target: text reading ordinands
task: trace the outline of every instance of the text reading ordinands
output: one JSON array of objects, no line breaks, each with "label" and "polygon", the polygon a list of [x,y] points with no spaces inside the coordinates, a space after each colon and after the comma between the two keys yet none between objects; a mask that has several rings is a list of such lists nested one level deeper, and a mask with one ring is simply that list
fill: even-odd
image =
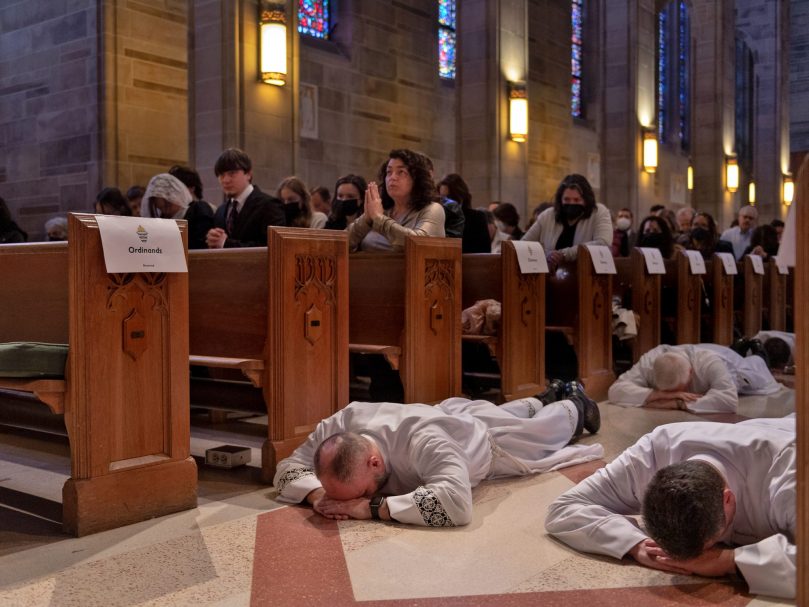
[{"label": "text reading ordinands", "polygon": [[129,253],[152,254],[162,254],[162,249],[158,247],[159,248],[131,247],[131,245],[128,249]]}]

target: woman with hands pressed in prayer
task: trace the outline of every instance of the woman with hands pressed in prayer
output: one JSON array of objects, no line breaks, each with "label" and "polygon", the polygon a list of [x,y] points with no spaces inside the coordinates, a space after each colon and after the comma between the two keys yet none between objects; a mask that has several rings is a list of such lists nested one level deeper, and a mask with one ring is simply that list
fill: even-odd
[{"label": "woman with hands pressed in prayer", "polygon": [[348,227],[350,251],[402,251],[407,235],[444,237],[444,211],[441,204],[434,201],[436,196],[435,187],[426,162],[422,155],[407,149],[397,149],[390,152],[389,157],[381,167],[378,176],[378,182],[369,183],[365,195],[363,214]]}]

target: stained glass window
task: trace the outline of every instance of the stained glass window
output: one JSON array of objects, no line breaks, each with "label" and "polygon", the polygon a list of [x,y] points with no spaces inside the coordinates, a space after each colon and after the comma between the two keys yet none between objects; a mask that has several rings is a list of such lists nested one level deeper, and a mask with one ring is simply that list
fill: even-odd
[{"label": "stained glass window", "polygon": [[571,43],[571,112],[572,116],[579,118],[583,117],[582,94],[582,60],[583,26],[584,0],[572,0],[571,5],[571,24],[572,28]]},{"label": "stained glass window", "polygon": [[448,79],[454,79],[456,74],[456,0],[439,0],[438,5],[438,42],[439,64],[439,73],[440,77]]},{"label": "stained glass window", "polygon": [[666,142],[667,125],[668,85],[668,76],[667,72],[668,64],[668,51],[669,47],[668,32],[668,7],[658,13],[657,44],[657,122],[659,143]]},{"label": "stained glass window", "polygon": [[690,23],[687,4],[684,0],[679,0],[678,62],[679,98],[679,132],[682,149],[688,149],[690,141],[690,73],[689,69],[690,45]]},{"label": "stained glass window", "polygon": [[298,31],[303,34],[323,39],[328,39],[329,35],[329,0],[299,0],[298,5]]},{"label": "stained glass window", "polygon": [[657,14],[657,66],[656,102],[658,135],[660,143],[677,140],[682,149],[688,149],[690,136],[690,98],[691,76],[689,65],[691,42],[689,9],[685,0],[672,0]]}]

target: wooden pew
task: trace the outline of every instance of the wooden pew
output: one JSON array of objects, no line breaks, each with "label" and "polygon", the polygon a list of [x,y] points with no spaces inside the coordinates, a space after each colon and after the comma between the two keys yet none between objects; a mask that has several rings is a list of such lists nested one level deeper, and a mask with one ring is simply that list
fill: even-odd
[{"label": "wooden pew", "polygon": [[683,252],[678,252],[674,260],[665,260],[666,272],[663,278],[662,288],[663,308],[663,322],[668,324],[674,337],[675,344],[691,344],[700,343],[700,323],[703,282],[700,276],[691,273],[688,257]]},{"label": "wooden pew", "polygon": [[662,274],[652,275],[648,273],[644,257],[640,250],[633,248],[629,257],[615,258],[616,272],[613,285],[613,294],[621,297],[623,307],[630,309],[636,314],[638,334],[632,341],[632,354],[633,362],[637,362],[642,355],[661,343],[661,292]]},{"label": "wooden pew", "polygon": [[764,296],[763,291],[763,281],[764,275],[756,274],[750,256],[746,255],[743,260],[737,263],[738,273],[734,285],[734,305],[736,324],[741,336],[752,337],[762,329],[762,313]]},{"label": "wooden pew", "polygon": [[480,335],[463,335],[463,341],[485,344],[497,360],[500,370],[500,389],[502,401],[507,401],[537,394],[545,389],[544,368],[545,274],[521,274],[513,241],[503,241],[500,254],[464,254],[462,261],[463,280],[462,305],[464,309],[483,299],[494,299],[500,302],[502,313],[499,332],[496,336]]},{"label": "wooden pew", "polygon": [[268,248],[193,250],[189,254],[191,364],[212,369],[231,369],[241,372],[243,381],[192,378],[191,405],[227,410],[264,412],[268,413],[268,437],[262,448],[262,479],[271,483],[277,462],[287,456],[303,442],[319,421],[333,414],[348,403],[348,333],[345,319],[348,315],[348,251],[346,234],[338,231],[271,227],[268,231]]},{"label": "wooden pew", "polygon": [[[43,401],[55,414],[63,414],[71,452],[71,476],[63,486],[63,526],[66,531],[80,536],[195,507],[197,478],[195,461],[189,456],[187,274],[107,274],[98,229],[94,215],[69,215],[69,243],[0,245],[0,341],[34,341],[70,344],[65,379],[24,380],[0,379],[0,406],[6,402]],[[186,222],[180,222],[184,241],[186,237]]]},{"label": "wooden pew", "polygon": [[433,404],[461,393],[461,240],[408,236],[404,254],[355,252],[349,259],[350,304],[349,327],[349,350],[355,353],[382,354],[401,375],[405,402]]},{"label": "wooden pew", "polygon": [[590,396],[597,400],[605,399],[609,387],[615,379],[613,370],[611,341],[612,337],[611,316],[612,276],[595,274],[589,250],[581,244],[576,262],[561,263],[557,271],[547,277],[546,317],[547,329],[563,332],[575,350],[578,358],[579,376]]},{"label": "wooden pew", "polygon": [[765,270],[763,290],[764,291],[763,302],[764,306],[762,323],[764,328],[768,330],[786,331],[787,293],[787,275],[780,273],[774,259],[770,259],[765,265]]},{"label": "wooden pew", "polygon": [[734,295],[733,286],[734,282],[733,275],[727,275],[721,261],[716,256],[706,261],[706,273],[703,278],[710,303],[709,309],[703,311],[703,317],[700,337],[701,341],[723,345],[729,345],[734,342],[733,329],[734,312],[733,307]]}]

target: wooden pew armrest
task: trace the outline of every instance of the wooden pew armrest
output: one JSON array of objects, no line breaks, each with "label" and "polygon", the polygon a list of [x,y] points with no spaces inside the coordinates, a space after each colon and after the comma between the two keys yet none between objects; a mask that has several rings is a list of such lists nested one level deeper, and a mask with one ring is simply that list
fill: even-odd
[{"label": "wooden pew armrest", "polygon": [[402,351],[401,347],[388,345],[364,344],[349,344],[349,353],[376,354],[382,354],[394,370],[398,370]]},{"label": "wooden pew armrest", "polygon": [[201,366],[214,368],[235,369],[239,370],[249,379],[253,386],[260,388],[263,384],[263,373],[265,365],[263,360],[250,358],[240,358],[194,355],[190,355],[189,360],[191,365]]},{"label": "wooden pew armrest", "polygon": [[41,401],[47,405],[55,414],[64,414],[64,409],[66,386],[65,380],[59,379],[6,378],[0,378],[0,389],[6,389],[24,392],[31,392]]}]

